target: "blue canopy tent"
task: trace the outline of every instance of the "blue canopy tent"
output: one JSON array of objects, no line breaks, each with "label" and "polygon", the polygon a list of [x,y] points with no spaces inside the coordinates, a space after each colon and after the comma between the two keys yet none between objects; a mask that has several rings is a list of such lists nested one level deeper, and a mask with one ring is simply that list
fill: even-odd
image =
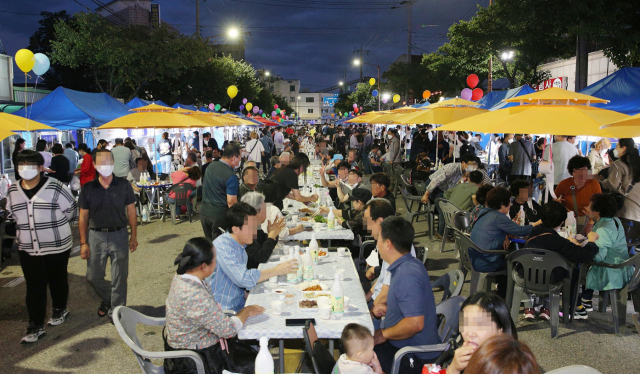
[{"label": "blue canopy tent", "polygon": [[105,93],[90,93],[77,91],[61,87],[60,86],[46,96],[32,105],[13,113],[19,116],[26,117],[61,130],[70,130],[87,129],[100,126],[110,121],[125,115],[130,114],[129,107]]},{"label": "blue canopy tent", "polygon": [[610,75],[596,82],[580,91],[580,93],[593,96],[611,101],[607,104],[591,104],[594,106],[630,115],[634,115],[640,112],[640,96],[638,93],[638,87],[640,87],[640,67],[628,67],[617,71]]},{"label": "blue canopy tent", "polygon": [[177,109],[180,108],[186,109],[194,111],[198,111],[197,107],[196,107],[193,105],[186,105],[178,103],[177,103],[172,106],[172,107]]},{"label": "blue canopy tent", "polygon": [[199,110],[199,111],[204,112],[213,112],[204,106],[202,106]]},{"label": "blue canopy tent", "polygon": [[513,89],[502,91],[493,91],[489,93],[479,100],[477,102],[481,104],[480,108],[490,110],[494,110],[501,109],[507,107],[518,105],[520,104],[515,103],[507,103],[502,100],[532,93],[536,92],[529,85],[524,85]]},{"label": "blue canopy tent", "polygon": [[160,100],[156,101],[144,100],[137,97],[126,103],[126,105],[133,109],[149,105],[150,104],[154,104],[169,107],[167,104]]},{"label": "blue canopy tent", "polygon": [[431,104],[427,101],[423,102],[425,103],[418,103],[411,106],[411,107],[416,108],[424,108],[430,105]]}]

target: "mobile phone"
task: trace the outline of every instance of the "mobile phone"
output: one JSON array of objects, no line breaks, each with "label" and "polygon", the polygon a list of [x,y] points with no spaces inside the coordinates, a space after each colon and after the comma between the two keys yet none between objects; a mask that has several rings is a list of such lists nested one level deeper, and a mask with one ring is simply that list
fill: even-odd
[{"label": "mobile phone", "polygon": [[307,321],[311,321],[315,326],[316,324],[315,318],[302,318],[300,319],[286,319],[286,326],[305,326]]}]

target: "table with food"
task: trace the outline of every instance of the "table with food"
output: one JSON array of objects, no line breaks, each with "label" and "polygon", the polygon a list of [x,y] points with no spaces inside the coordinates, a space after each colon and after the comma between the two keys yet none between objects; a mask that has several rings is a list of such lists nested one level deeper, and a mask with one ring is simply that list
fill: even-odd
[{"label": "table with food", "polygon": [[148,195],[150,202],[151,209],[151,213],[153,213],[158,217],[160,217],[162,210],[161,195],[161,191],[165,190],[169,188],[173,185],[170,181],[159,181],[142,178],[136,185],[139,188],[143,189]]}]

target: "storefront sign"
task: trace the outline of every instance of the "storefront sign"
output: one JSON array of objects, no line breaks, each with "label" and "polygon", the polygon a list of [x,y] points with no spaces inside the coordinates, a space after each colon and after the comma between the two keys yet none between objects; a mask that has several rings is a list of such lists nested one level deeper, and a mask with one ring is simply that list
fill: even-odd
[{"label": "storefront sign", "polygon": [[160,25],[160,5],[158,4],[151,4],[150,19],[151,28],[152,27],[159,27]]},{"label": "storefront sign", "polygon": [[338,100],[339,96],[339,94],[335,94],[332,96],[324,96],[323,99],[323,107],[334,107],[334,106]]},{"label": "storefront sign", "polygon": [[537,91],[541,91],[553,87],[565,89],[567,89],[568,84],[568,80],[567,77],[556,77],[558,78],[554,78],[548,79],[544,81],[537,85],[532,85],[532,88]]}]

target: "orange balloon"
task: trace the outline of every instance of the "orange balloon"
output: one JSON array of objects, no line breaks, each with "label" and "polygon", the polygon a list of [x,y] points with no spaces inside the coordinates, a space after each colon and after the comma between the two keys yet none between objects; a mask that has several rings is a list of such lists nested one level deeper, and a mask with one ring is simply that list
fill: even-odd
[{"label": "orange balloon", "polygon": [[425,90],[423,93],[423,99],[427,99],[431,96],[431,92],[429,90]]}]

